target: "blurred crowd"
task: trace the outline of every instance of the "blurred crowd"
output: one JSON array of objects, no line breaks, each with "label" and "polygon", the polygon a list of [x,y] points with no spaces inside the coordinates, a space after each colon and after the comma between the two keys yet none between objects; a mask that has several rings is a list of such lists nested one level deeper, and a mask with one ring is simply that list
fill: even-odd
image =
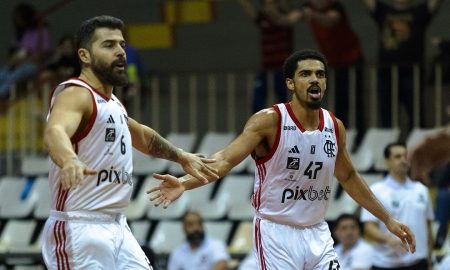
[{"label": "blurred crowd", "polygon": [[[16,87],[16,95],[21,96],[25,95],[26,83],[33,82],[33,89],[37,91],[39,96],[41,95],[42,86],[47,85],[52,89],[59,83],[69,78],[79,76],[80,72],[80,66],[74,42],[74,33],[68,33],[58,38],[56,46],[52,45],[52,40],[57,37],[52,36],[51,25],[47,22],[46,17],[37,10],[37,8],[30,3],[20,3],[15,6],[11,17],[13,29],[15,34],[9,46],[7,62],[0,67],[0,115],[7,110],[12,87]],[[136,50],[127,43],[126,51],[128,58],[128,66],[129,84],[126,88],[130,94],[134,94],[140,85],[140,79],[143,75],[143,70]]]}]

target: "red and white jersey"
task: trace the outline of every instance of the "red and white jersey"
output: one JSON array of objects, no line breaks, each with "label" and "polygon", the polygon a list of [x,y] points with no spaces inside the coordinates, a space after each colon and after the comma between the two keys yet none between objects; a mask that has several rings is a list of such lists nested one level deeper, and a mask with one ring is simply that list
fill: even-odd
[{"label": "red and white jersey", "polygon": [[62,190],[59,179],[60,168],[50,159],[49,183],[52,196],[52,202],[51,209],[59,211],[96,211],[113,214],[122,213],[129,203],[132,192],[132,146],[131,137],[127,123],[128,119],[126,110],[119,100],[113,95],[109,98],[99,92],[82,80],[75,78],[66,81],[57,86],[51,97],[50,108],[53,106],[56,96],[69,86],[75,85],[88,89],[91,95],[93,104],[93,112],[86,128],[82,131],[75,134],[71,139],[75,151],[79,159],[89,167],[97,171],[96,175],[85,176],[80,186],[66,190]]},{"label": "red and white jersey", "polygon": [[319,110],[320,123],[317,130],[311,131],[305,130],[295,116],[289,103],[273,105],[274,110],[279,114],[279,122],[275,141],[269,153],[264,157],[255,161],[256,163],[254,193],[252,197],[252,203],[256,211],[256,215],[261,218],[270,220],[277,223],[303,227],[316,224],[324,220],[325,213],[331,198],[331,190],[338,147],[339,130],[335,117],[325,109]]}]

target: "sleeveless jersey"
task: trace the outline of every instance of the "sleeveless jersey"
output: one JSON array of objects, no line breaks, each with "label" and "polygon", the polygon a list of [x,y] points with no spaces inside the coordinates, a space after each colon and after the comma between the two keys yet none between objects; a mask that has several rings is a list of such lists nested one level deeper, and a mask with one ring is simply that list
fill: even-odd
[{"label": "sleeveless jersey", "polygon": [[264,157],[256,161],[254,193],[252,197],[252,204],[256,211],[256,215],[261,218],[270,220],[277,223],[302,227],[316,224],[324,220],[325,213],[331,198],[331,190],[338,147],[339,129],[335,118],[331,113],[324,109],[319,110],[320,123],[318,129],[313,131],[306,131],[295,116],[289,103],[273,105],[279,117],[278,129],[274,143],[269,153]]},{"label": "sleeveless jersey", "polygon": [[122,213],[129,203],[132,192],[132,148],[131,137],[127,123],[128,119],[126,110],[119,100],[113,95],[109,98],[100,93],[85,82],[75,77],[58,85],[51,96],[50,107],[51,109],[57,95],[63,91],[66,87],[75,85],[88,89],[91,95],[93,104],[93,112],[86,128],[81,132],[77,132],[71,139],[75,151],[81,161],[89,167],[97,171],[96,175],[85,176],[80,186],[66,190],[62,189],[59,179],[60,168],[50,159],[49,183],[52,196],[52,202],[51,209],[59,211],[97,211],[112,214]]}]

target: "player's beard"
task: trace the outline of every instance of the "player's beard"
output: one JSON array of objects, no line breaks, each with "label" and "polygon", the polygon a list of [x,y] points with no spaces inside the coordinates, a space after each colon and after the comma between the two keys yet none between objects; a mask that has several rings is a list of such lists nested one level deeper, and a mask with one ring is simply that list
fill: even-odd
[{"label": "player's beard", "polygon": [[307,106],[311,109],[318,109],[322,107],[322,99],[318,100],[316,100],[308,101],[306,102]]},{"label": "player's beard", "polygon": [[91,65],[92,70],[99,79],[103,83],[114,86],[126,86],[128,83],[128,79],[126,71],[126,63],[124,70],[119,72],[115,71],[115,67],[121,60],[114,60],[109,66],[107,63],[100,61],[93,57],[92,67]]},{"label": "player's beard", "polygon": [[295,95],[297,99],[298,100],[303,103],[306,104],[307,107],[311,109],[318,109],[322,107],[322,98],[318,100],[302,100],[299,95],[295,92],[292,94]]}]

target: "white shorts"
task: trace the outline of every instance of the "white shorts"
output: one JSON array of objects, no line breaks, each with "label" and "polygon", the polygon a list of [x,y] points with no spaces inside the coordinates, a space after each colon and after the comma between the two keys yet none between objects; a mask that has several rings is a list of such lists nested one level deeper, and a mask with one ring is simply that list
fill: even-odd
[{"label": "white shorts", "polygon": [[127,224],[125,216],[120,214],[116,215],[110,215],[99,213],[71,212],[65,212],[51,211],[50,216],[45,225],[43,233],[43,244],[42,251],[44,261],[48,269],[62,270],[77,269],[100,269],[111,270],[140,269],[151,270],[152,268],[149,261],[137,241],[132,234]]},{"label": "white shorts", "polygon": [[256,217],[254,219],[254,251],[257,259],[258,269],[263,270],[339,270],[339,266],[338,257],[333,247],[333,240],[327,224],[325,221],[312,226],[301,228],[276,223]]}]

